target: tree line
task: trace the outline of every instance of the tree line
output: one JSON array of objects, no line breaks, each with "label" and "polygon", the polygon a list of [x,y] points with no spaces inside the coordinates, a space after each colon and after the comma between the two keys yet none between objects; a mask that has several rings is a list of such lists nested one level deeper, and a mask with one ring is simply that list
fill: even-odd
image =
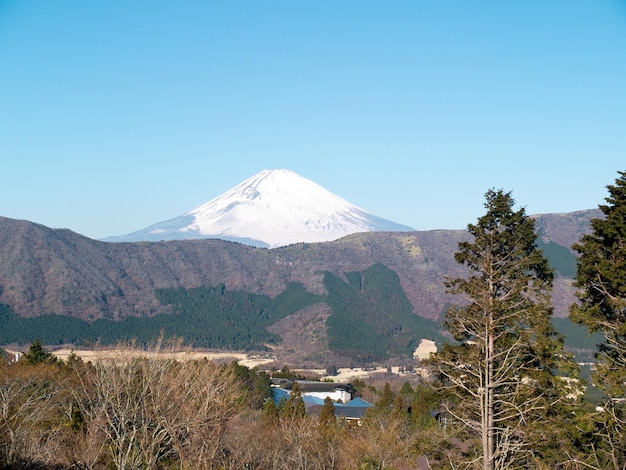
[{"label": "tree line", "polygon": [[[457,465],[485,470],[535,468],[626,468],[625,400],[626,384],[626,172],[620,172],[614,184],[608,186],[607,203],[599,206],[605,217],[591,220],[591,232],[572,248],[578,253],[575,284],[579,301],[571,306],[570,318],[603,338],[595,357],[595,369],[589,385],[581,380],[578,365],[564,347],[564,340],[551,323],[552,308],[550,302],[553,272],[535,240],[534,221],[521,209],[515,209],[512,195],[501,190],[491,190],[486,193],[485,214],[467,228],[473,240],[461,243],[454,259],[469,268],[471,274],[465,278],[449,279],[446,283],[448,290],[464,299],[462,306],[449,309],[445,326],[457,342],[445,345],[430,362],[435,379],[432,384],[450,398],[442,407],[472,444]],[[600,392],[597,404],[585,399],[585,391],[590,385]]]}]

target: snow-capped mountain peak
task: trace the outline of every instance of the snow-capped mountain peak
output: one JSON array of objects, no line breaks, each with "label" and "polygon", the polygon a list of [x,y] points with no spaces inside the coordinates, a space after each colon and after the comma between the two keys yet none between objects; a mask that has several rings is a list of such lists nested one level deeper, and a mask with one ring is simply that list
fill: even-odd
[{"label": "snow-capped mountain peak", "polygon": [[407,231],[412,229],[372,215],[313,182],[289,170],[264,170],[239,184],[221,195],[174,219],[155,224],[142,230],[121,237],[109,237],[106,241],[127,241],[199,238],[218,238],[271,248],[301,242],[312,242],[331,241],[352,233],[371,231]]}]

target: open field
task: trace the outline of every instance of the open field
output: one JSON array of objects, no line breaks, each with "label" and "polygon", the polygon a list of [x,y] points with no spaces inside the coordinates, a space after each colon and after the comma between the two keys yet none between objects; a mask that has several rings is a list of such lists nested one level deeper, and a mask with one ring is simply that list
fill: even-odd
[{"label": "open field", "polygon": [[[262,369],[264,365],[273,363],[276,358],[269,356],[262,356],[233,352],[200,351],[156,352],[137,350],[122,350],[118,349],[100,350],[82,350],[61,349],[51,352],[60,359],[67,360],[72,352],[85,361],[92,361],[104,358],[123,358],[132,355],[147,355],[145,356],[181,360],[201,360],[205,359],[216,362],[230,362],[234,360],[240,364],[249,368],[258,367]],[[371,369],[353,368],[338,368],[338,375],[328,378],[338,382],[348,382],[356,378],[360,378],[387,373],[387,367],[380,367]],[[317,375],[324,379],[327,372],[323,369],[309,369],[300,371],[306,374]],[[392,367],[392,373],[398,373],[398,367]]]},{"label": "open field", "polygon": [[[205,359],[217,362],[225,362],[236,361],[242,365],[252,368],[273,362],[275,358],[267,356],[261,356],[235,352],[219,352],[196,350],[172,351],[158,351],[158,352],[135,349],[104,348],[96,350],[78,349],[63,348],[56,350],[49,351],[56,357],[62,360],[67,360],[72,353],[79,357],[85,361],[96,361],[100,359],[125,358],[132,356],[139,356],[158,357],[166,359],[187,360],[201,360]],[[22,352],[7,348],[6,350],[9,354],[14,355]]]},{"label": "open field", "polygon": [[[62,348],[50,352],[56,357],[65,361],[73,354],[85,361],[95,361],[103,359],[123,359],[134,356],[140,356],[157,357],[165,359],[173,359],[181,361],[190,360],[208,360],[223,363],[235,361],[244,366],[251,368],[257,367],[260,369],[269,368],[276,358],[271,355],[259,355],[228,351],[188,350],[176,351],[155,351],[136,349],[104,348],[95,350]],[[308,376],[317,376],[321,379],[328,379],[337,382],[349,382],[355,379],[360,379],[382,375],[389,372],[386,366],[375,368],[339,368],[336,376],[326,376],[325,369],[292,369]],[[6,351],[12,356],[23,353],[7,347]],[[391,367],[391,373],[400,374],[398,367]]]},{"label": "open field", "polygon": [[128,357],[130,355],[140,355],[144,356],[178,360],[182,361],[187,360],[201,360],[205,359],[217,362],[227,362],[236,361],[240,364],[250,368],[270,363],[275,359],[272,357],[264,357],[242,353],[232,352],[214,352],[197,350],[183,351],[164,351],[155,352],[140,350],[126,350],[114,349],[92,350],[82,350],[60,349],[51,352],[58,358],[65,360],[73,353],[86,361],[92,361],[104,358]]}]

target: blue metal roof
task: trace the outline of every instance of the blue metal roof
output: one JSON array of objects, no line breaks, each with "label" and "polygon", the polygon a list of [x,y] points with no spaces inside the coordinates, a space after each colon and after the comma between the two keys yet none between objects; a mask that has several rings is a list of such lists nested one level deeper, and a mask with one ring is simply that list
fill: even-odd
[{"label": "blue metal roof", "polygon": [[345,406],[366,407],[373,407],[374,405],[358,397],[351,400],[344,405]]},{"label": "blue metal roof", "polygon": [[278,405],[283,399],[288,400],[290,396],[289,392],[283,389],[279,388],[272,388],[272,398],[275,404]]}]

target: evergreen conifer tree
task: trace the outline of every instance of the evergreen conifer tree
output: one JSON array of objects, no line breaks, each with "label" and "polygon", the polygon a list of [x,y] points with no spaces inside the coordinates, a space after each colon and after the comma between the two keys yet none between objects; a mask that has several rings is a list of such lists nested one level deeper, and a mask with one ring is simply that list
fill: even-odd
[{"label": "evergreen conifer tree", "polygon": [[51,360],[53,359],[53,355],[45,350],[41,344],[39,339],[35,339],[29,348],[28,352],[24,354],[24,358],[31,364],[36,364]]},{"label": "evergreen conifer tree", "polygon": [[306,409],[298,382],[294,381],[289,399],[286,402],[284,406],[281,410],[281,418],[301,418],[306,416]]},{"label": "evergreen conifer tree", "polygon": [[626,172],[619,172],[614,185],[607,186],[609,193],[605,204],[598,206],[605,217],[591,220],[591,233],[584,236],[579,244],[572,246],[579,254],[575,286],[580,289],[578,293],[579,302],[570,307],[570,318],[575,322],[586,326],[590,332],[600,332],[606,340],[600,345],[597,353],[594,382],[606,395],[603,412],[595,417],[597,443],[594,457],[618,468],[626,468],[626,413],[624,399],[626,395]]},{"label": "evergreen conifer tree", "polygon": [[380,397],[376,403],[376,409],[384,413],[390,412],[392,410],[395,398],[393,391],[392,391],[389,383],[387,382],[384,386]]},{"label": "evergreen conifer tree", "polygon": [[330,397],[326,397],[324,400],[324,403],[320,411],[319,418],[320,424],[323,426],[329,426],[335,423],[336,420],[334,403]]},{"label": "evergreen conifer tree", "polygon": [[395,399],[391,415],[397,418],[401,417],[405,417],[408,413],[408,406],[406,405],[402,395],[397,395]]},{"label": "evergreen conifer tree", "polygon": [[404,396],[407,395],[411,395],[414,393],[414,389],[408,381],[405,381],[402,386],[399,392],[399,394]]},{"label": "evergreen conifer tree", "polygon": [[262,417],[264,421],[273,422],[279,419],[279,410],[272,398],[268,398],[265,403],[263,407],[263,413]]},{"label": "evergreen conifer tree", "polygon": [[555,375],[555,371],[575,370],[574,364],[564,352],[562,339],[556,333],[550,319],[552,312],[550,297],[553,275],[546,259],[535,243],[534,221],[526,215],[524,209],[514,210],[514,198],[501,190],[486,192],[486,214],[467,227],[472,240],[460,243],[454,259],[469,269],[468,276],[446,281],[449,292],[460,295],[465,301],[464,305],[448,310],[446,326],[459,344],[444,346],[431,362],[445,390],[454,397],[447,410],[455,421],[475,436],[480,436],[479,455],[472,465],[479,463],[483,470],[527,468],[535,458],[549,459],[550,435],[556,435],[557,422],[548,416],[559,412],[559,404],[566,401],[566,382]]}]

